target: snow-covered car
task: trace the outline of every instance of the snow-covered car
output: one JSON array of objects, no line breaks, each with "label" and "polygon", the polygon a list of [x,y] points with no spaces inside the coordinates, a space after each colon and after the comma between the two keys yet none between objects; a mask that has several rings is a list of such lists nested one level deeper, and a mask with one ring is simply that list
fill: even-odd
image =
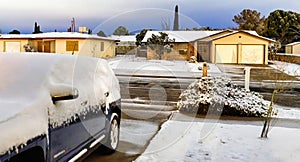
[{"label": "snow-covered car", "polygon": [[9,161],[75,161],[85,156],[92,151],[98,148],[107,153],[112,153],[116,150],[119,140],[119,130],[121,114],[120,89],[118,81],[113,72],[105,60],[96,58],[58,54],[32,53],[0,53],[0,128],[1,132],[0,137],[0,162]]}]

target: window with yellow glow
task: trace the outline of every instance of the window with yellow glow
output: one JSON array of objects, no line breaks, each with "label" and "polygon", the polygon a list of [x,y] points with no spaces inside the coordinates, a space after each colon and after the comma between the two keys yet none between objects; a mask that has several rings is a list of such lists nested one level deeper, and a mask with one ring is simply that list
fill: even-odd
[{"label": "window with yellow glow", "polygon": [[66,51],[78,51],[78,47],[79,49],[78,45],[79,45],[78,41],[66,41]]}]

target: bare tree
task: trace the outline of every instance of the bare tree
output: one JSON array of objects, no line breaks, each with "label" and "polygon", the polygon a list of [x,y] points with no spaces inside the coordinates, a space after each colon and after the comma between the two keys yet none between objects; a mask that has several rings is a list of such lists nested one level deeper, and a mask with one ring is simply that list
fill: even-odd
[{"label": "bare tree", "polygon": [[170,26],[170,18],[162,18],[161,20],[162,30],[170,30],[171,29]]},{"label": "bare tree", "polygon": [[[276,112],[275,107],[276,99],[276,95],[280,94],[278,93],[283,93],[293,88],[293,82],[294,81],[288,82],[290,76],[286,75],[282,75],[277,73],[274,77],[275,77],[274,87],[271,98],[270,104],[268,108],[267,115],[265,118],[262,131],[261,134],[261,138],[267,138],[270,130],[271,121],[273,118],[273,116]],[[284,72],[286,71],[288,67],[288,63],[286,62],[277,63],[275,62],[276,69],[277,69],[280,71]],[[273,74],[265,74],[268,75],[275,75]]]}]

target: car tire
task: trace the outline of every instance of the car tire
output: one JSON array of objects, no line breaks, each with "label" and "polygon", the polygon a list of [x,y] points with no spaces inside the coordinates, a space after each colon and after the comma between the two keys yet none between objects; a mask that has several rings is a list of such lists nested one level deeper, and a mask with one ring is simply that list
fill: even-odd
[{"label": "car tire", "polygon": [[108,134],[107,142],[102,145],[101,145],[100,149],[103,154],[111,154],[115,152],[117,148],[119,143],[119,139],[120,129],[119,122],[120,120],[116,114],[112,114],[112,118],[113,117],[110,123],[110,126]]}]

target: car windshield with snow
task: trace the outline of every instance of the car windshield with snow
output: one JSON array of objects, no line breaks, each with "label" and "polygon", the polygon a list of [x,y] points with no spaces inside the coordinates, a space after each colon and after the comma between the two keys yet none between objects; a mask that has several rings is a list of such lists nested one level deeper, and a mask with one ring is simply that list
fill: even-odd
[{"label": "car windshield with snow", "polygon": [[105,60],[96,58],[66,55],[42,54],[35,53],[31,54],[27,53],[1,53],[0,58],[0,128],[1,132],[0,139],[0,161],[74,161],[83,157],[100,146],[101,150],[107,153],[112,153],[117,148],[119,140],[119,128],[121,115],[120,94],[120,90],[118,81],[113,72]]}]

